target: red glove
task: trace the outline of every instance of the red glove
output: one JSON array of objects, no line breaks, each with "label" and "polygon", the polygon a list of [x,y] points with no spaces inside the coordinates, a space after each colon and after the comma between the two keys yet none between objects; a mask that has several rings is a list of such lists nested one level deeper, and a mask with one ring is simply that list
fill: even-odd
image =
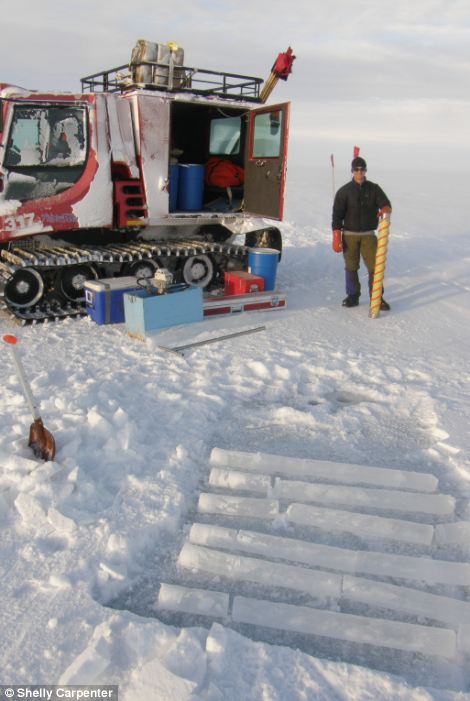
[{"label": "red glove", "polygon": [[390,216],[392,209],[390,206],[383,206],[379,211],[379,218],[382,218],[386,216]]},{"label": "red glove", "polygon": [[339,253],[343,251],[342,232],[341,230],[336,229],[334,230],[333,231],[333,237],[332,246],[334,251],[338,253]]}]

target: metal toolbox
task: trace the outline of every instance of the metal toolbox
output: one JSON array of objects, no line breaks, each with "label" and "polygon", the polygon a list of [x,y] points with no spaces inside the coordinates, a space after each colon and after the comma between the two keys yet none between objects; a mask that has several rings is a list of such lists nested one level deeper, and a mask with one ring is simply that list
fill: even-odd
[{"label": "metal toolbox", "polygon": [[154,295],[142,290],[124,295],[124,306],[126,327],[129,335],[144,341],[148,332],[177,325],[196,322],[203,320],[203,297],[201,288],[190,288],[182,291],[170,292],[166,294]]}]

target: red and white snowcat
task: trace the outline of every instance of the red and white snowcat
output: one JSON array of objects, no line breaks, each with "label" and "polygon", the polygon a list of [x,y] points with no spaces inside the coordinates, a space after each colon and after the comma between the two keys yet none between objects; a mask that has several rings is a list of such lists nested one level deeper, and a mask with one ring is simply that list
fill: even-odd
[{"label": "red and white snowcat", "polygon": [[[169,268],[175,280],[202,287],[215,286],[225,270],[241,269],[246,266],[247,246],[265,246],[282,250],[281,233],[265,219],[282,220],[290,103],[268,106],[264,104],[278,77],[287,78],[294,57],[290,53],[280,54],[262,90],[260,78],[185,67],[180,46],[138,41],[129,64],[82,78],[82,93],[40,93],[0,82],[0,291],[4,307],[24,322],[84,313],[84,284],[87,280],[122,276],[151,277],[159,267]],[[208,167],[195,202],[177,197],[177,171],[208,165],[222,176],[211,180]],[[244,245],[232,243],[238,234],[245,234]]]}]

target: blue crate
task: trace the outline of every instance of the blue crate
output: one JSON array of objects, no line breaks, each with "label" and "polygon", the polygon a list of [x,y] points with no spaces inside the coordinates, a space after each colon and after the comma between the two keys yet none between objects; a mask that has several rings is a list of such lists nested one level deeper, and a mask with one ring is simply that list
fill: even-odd
[{"label": "blue crate", "polygon": [[86,309],[89,316],[98,324],[106,324],[123,323],[125,319],[123,297],[125,292],[142,290],[137,283],[135,277],[128,276],[119,278],[108,278],[86,282],[84,286]]},{"label": "blue crate", "polygon": [[203,294],[201,288],[189,288],[182,291],[175,291],[160,295],[153,295],[143,290],[124,294],[124,307],[126,327],[128,334],[141,340],[145,340],[147,332],[187,323],[191,323],[203,320]]}]

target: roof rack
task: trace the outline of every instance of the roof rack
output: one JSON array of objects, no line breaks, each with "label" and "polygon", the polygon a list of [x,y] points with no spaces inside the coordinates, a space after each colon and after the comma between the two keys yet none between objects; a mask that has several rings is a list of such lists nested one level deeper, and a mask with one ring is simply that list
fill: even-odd
[{"label": "roof rack", "polygon": [[149,61],[123,65],[81,78],[82,92],[124,92],[134,89],[158,90],[168,92],[188,92],[195,94],[237,100],[260,102],[260,86],[264,81],[260,78],[230,73],[174,65]]}]

